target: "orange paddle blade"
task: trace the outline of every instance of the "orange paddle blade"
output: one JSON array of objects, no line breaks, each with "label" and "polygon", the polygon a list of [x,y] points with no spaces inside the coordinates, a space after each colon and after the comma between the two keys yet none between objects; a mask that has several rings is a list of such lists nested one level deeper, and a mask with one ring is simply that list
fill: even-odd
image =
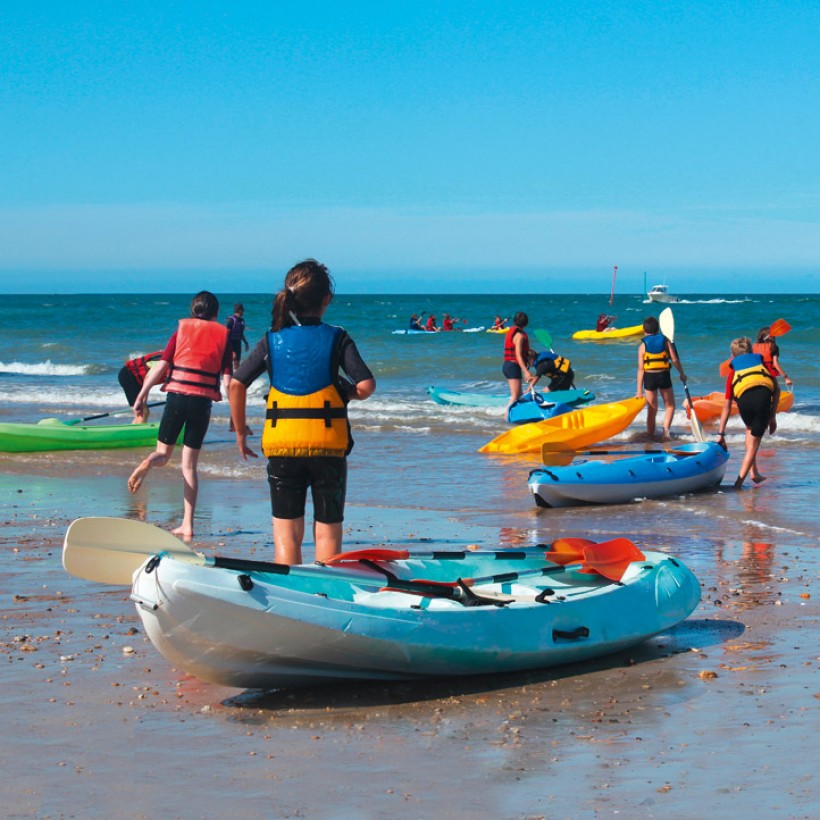
[{"label": "orange paddle blade", "polygon": [[725,378],[729,376],[732,371],[730,366],[731,358],[721,363],[719,369],[719,373],[721,377]]},{"label": "orange paddle blade", "polygon": [[390,561],[403,560],[410,557],[410,552],[406,550],[399,550],[383,548],[373,548],[367,549],[345,552],[334,556],[323,562],[325,565],[332,565],[346,562],[367,560],[374,561]]},{"label": "orange paddle blade", "polygon": [[635,561],[645,560],[645,555],[629,540],[625,538],[617,538],[610,541],[587,545],[584,549],[584,565],[583,572],[597,573],[613,581],[620,581],[630,564]]},{"label": "orange paddle blade", "polygon": [[776,320],[770,325],[769,336],[773,338],[782,336],[789,332],[792,328],[783,318]]},{"label": "orange paddle blade", "polygon": [[563,566],[572,563],[582,562],[584,555],[584,549],[590,545],[594,545],[596,543],[588,539],[580,538],[563,538],[555,541],[551,546],[551,550],[547,552],[545,557],[552,562]]}]

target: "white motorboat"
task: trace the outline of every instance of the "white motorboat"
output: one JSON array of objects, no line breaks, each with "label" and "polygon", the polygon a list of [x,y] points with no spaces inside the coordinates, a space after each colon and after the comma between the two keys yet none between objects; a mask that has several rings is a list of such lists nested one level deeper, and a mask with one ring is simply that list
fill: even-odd
[{"label": "white motorboat", "polygon": [[669,294],[667,285],[663,284],[656,284],[651,290],[647,292],[648,299],[652,302],[668,304],[669,303],[676,303],[680,302],[680,298],[676,296]]}]

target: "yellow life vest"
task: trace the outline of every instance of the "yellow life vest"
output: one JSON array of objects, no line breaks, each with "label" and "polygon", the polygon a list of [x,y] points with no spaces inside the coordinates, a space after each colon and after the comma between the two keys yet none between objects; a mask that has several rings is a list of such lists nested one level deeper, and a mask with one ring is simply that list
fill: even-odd
[{"label": "yellow life vest", "polygon": [[774,393],[775,383],[774,379],[763,364],[759,364],[748,367],[736,371],[732,381],[732,389],[734,397],[738,399],[749,389],[762,386]]},{"label": "yellow life vest", "polygon": [[569,370],[571,366],[570,360],[562,356],[557,356],[554,361],[554,367],[556,371],[566,374]]},{"label": "yellow life vest", "polygon": [[266,456],[304,457],[317,456],[345,457],[352,445],[345,401],[334,377],[337,367],[337,344],[342,330],[323,324],[314,326],[299,326],[268,334],[269,364],[272,385],[268,394],[266,418],[262,435],[262,450]]},{"label": "yellow life vest", "polygon": [[644,354],[643,359],[644,367],[644,371],[651,372],[665,371],[670,369],[670,359],[665,337],[662,334],[658,333],[644,337]]}]

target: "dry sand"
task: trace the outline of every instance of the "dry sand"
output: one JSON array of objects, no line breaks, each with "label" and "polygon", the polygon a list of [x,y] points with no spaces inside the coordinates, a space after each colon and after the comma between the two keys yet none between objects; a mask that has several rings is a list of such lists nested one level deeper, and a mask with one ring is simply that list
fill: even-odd
[{"label": "dry sand", "polygon": [[[747,544],[738,554],[718,555],[701,577],[702,605],[684,625],[631,651],[594,662],[537,673],[407,684],[369,684],[275,693],[242,692],[204,684],[171,667],[147,641],[126,589],[112,589],[68,577],[59,565],[62,539],[69,520],[79,514],[138,515],[139,507],[115,507],[105,478],[89,478],[60,492],[52,479],[7,475],[3,479],[2,585],[0,797],[4,817],[151,818],[238,817],[370,818],[453,817],[465,818],[734,817],[819,817],[820,807],[816,775],[820,700],[816,550]],[[433,511],[349,508],[348,543],[378,543],[386,532],[401,533],[410,544],[423,538],[481,540],[481,531]],[[255,528],[219,545],[220,552],[262,556],[267,535],[260,503]],[[242,504],[224,484],[226,518]],[[212,531],[222,527],[216,503]],[[99,509],[89,510],[89,492]]]}]

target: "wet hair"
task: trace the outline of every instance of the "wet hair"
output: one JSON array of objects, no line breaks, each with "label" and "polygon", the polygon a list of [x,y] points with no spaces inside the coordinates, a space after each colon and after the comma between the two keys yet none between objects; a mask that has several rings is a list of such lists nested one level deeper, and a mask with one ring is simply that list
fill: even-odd
[{"label": "wet hair", "polygon": [[244,312],[244,305],[241,303],[236,303],[234,306],[234,313],[243,312]]},{"label": "wet hair", "polygon": [[762,328],[758,331],[756,342],[760,343],[770,340],[770,325]]},{"label": "wet hair", "polygon": [[307,259],[293,266],[286,274],[283,287],[275,296],[272,313],[272,330],[277,331],[295,324],[294,316],[317,316],[328,299],[333,297],[335,284],[326,266],[313,259]]},{"label": "wet hair", "polygon": [[209,320],[216,318],[219,311],[219,302],[217,298],[213,293],[203,290],[196,294],[192,300],[190,309],[191,317]]},{"label": "wet hair", "polygon": [[528,324],[528,316],[524,311],[519,311],[514,315],[513,320],[514,325],[520,328],[525,328]]},{"label": "wet hair", "polygon": [[746,337],[740,337],[733,340],[730,345],[730,350],[733,357],[752,352],[752,343],[750,338]]},{"label": "wet hair", "polygon": [[651,316],[646,318],[643,322],[643,329],[646,334],[650,335],[654,335],[658,333],[660,329],[659,323],[657,317]]}]

